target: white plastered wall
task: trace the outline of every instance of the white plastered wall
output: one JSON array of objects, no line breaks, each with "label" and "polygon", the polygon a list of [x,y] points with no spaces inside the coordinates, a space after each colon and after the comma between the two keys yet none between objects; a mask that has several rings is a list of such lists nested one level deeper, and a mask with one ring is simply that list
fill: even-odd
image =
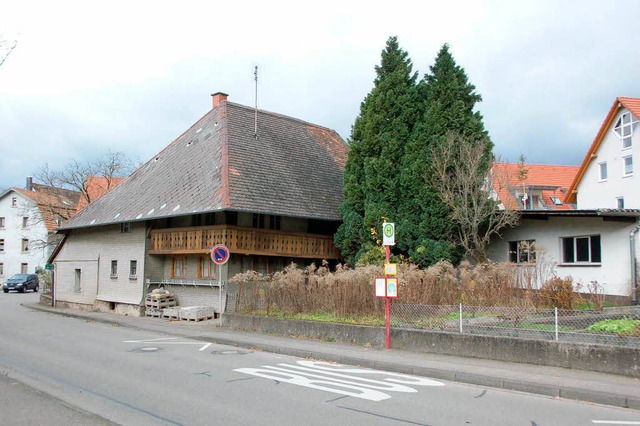
[{"label": "white plastered wall", "polygon": [[[575,282],[582,285],[581,291],[587,291],[586,286],[592,281],[597,281],[603,288],[605,294],[627,296],[631,294],[631,267],[629,231],[636,225],[624,222],[606,221],[598,217],[550,217],[548,221],[542,220],[524,219],[518,228],[504,230],[502,239],[494,241],[489,248],[489,256],[493,261],[504,262],[508,261],[509,241],[535,240],[537,253],[544,253],[545,260],[554,263],[556,275],[563,278],[571,276]],[[602,261],[600,265],[585,265],[577,266],[569,264],[563,265],[561,261],[561,237],[570,237],[592,235],[601,235],[601,253]],[[636,235],[636,250],[638,250],[638,235]]]}]

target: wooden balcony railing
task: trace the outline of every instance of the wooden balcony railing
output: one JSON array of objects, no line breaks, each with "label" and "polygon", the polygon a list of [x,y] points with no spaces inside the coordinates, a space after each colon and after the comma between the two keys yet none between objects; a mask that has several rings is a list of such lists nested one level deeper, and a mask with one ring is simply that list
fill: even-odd
[{"label": "wooden balcony railing", "polygon": [[278,231],[221,225],[204,227],[190,228],[153,229],[150,233],[151,242],[149,254],[185,254],[208,253],[215,244],[223,244],[227,246],[232,254],[260,255],[323,259],[337,259],[341,257],[338,249],[334,246],[332,236],[297,233],[286,233]]}]

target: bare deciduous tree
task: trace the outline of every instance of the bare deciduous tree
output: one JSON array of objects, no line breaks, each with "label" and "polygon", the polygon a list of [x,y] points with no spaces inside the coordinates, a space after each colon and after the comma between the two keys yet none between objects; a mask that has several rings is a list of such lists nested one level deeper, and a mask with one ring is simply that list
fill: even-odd
[{"label": "bare deciduous tree", "polygon": [[458,225],[458,243],[465,249],[466,257],[476,261],[485,261],[487,256],[487,247],[492,237],[499,236],[502,229],[516,224],[519,216],[517,211],[499,204],[497,200],[501,189],[508,187],[509,177],[493,169],[493,159],[487,157],[487,140],[470,141],[456,133],[449,133],[441,144],[437,145],[432,152],[432,175],[425,178],[428,184],[433,186],[442,200],[450,209],[450,219]]},{"label": "bare deciduous tree", "polygon": [[[81,162],[75,159],[70,161],[62,170],[56,171],[50,170],[47,163],[34,175],[37,180],[48,186],[59,189],[76,191],[80,193],[80,203],[85,205],[91,203],[96,192],[91,186],[100,185],[97,192],[101,195],[116,186],[115,182],[119,179],[127,176],[137,168],[137,163],[130,159],[122,152],[116,152],[108,151],[105,155],[94,161]],[[95,178],[99,178],[100,182],[96,183]]]},{"label": "bare deciduous tree", "polygon": [[8,57],[17,45],[18,40],[10,40],[4,39],[0,34],[0,67],[2,66]]}]

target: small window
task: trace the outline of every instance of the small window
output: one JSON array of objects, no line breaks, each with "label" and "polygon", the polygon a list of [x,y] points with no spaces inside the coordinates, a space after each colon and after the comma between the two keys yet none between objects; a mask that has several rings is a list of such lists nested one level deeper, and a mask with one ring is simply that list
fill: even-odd
[{"label": "small window", "polygon": [[199,259],[198,274],[198,278],[211,279],[215,279],[216,277],[215,273],[216,269],[216,265],[209,256],[200,256]]},{"label": "small window", "polygon": [[522,240],[520,241],[513,241],[509,242],[509,261],[513,263],[535,263],[536,259],[535,248],[535,240]]},{"label": "small window", "polygon": [[5,226],[5,217],[0,217],[0,228],[4,228]]},{"label": "small window", "polygon": [[617,199],[616,197],[617,207],[619,209],[624,209],[624,197],[618,197]]},{"label": "small window", "polygon": [[28,228],[29,220],[29,218],[27,217],[23,217],[22,220],[22,227],[23,229]]},{"label": "small window", "polygon": [[21,263],[21,274],[27,274],[28,272],[28,263]]},{"label": "small window", "polygon": [[0,252],[4,252],[5,248],[5,241],[4,239],[0,239]]},{"label": "small window", "polygon": [[628,157],[623,157],[624,170],[623,171],[623,176],[629,176],[633,174],[633,160],[632,156],[626,156]]},{"label": "small window", "polygon": [[118,273],[117,269],[118,270],[117,260],[112,260],[111,263],[111,268],[110,277],[113,278],[117,278]]},{"label": "small window", "polygon": [[551,201],[555,204],[553,205],[561,205],[563,204],[561,199],[558,197],[551,197]]},{"label": "small window", "polygon": [[4,264],[2,263],[0,263],[0,277],[4,276]]},{"label": "small window", "polygon": [[125,222],[121,224],[121,233],[131,233],[132,231],[132,223],[130,222]]},{"label": "small window", "polygon": [[605,162],[601,162],[603,163],[599,163],[599,180],[602,181],[606,181],[608,177],[607,167],[607,163]]},{"label": "small window", "polygon": [[28,252],[29,248],[29,240],[27,239],[22,239],[21,249],[23,253],[26,252]]},{"label": "small window", "polygon": [[252,227],[261,229],[264,228],[265,220],[265,215],[263,214],[254,213],[252,217]]},{"label": "small window", "polygon": [[56,224],[57,226],[61,226],[62,222],[62,220],[59,216],[57,219],[56,217]]},{"label": "small window", "polygon": [[614,131],[618,137],[622,140],[622,148],[625,149],[632,147],[632,137],[638,124],[638,121],[635,116],[628,112],[621,115],[618,119],[614,127]]},{"label": "small window", "polygon": [[172,258],[171,271],[171,278],[187,278],[187,258],[184,256],[176,256]]},{"label": "small window", "polygon": [[562,245],[563,263],[578,263],[587,264],[592,263],[597,264],[601,264],[601,240],[600,235],[593,235],[589,236],[571,237],[562,238]]},{"label": "small window", "polygon": [[12,197],[11,206],[12,207],[17,207],[17,197]]},{"label": "small window", "polygon": [[281,226],[281,217],[276,215],[270,215],[269,220],[269,229],[274,230],[280,230]]},{"label": "small window", "polygon": [[82,276],[81,269],[75,269],[74,284],[74,292],[79,293],[81,292],[81,284]]},{"label": "small window", "polygon": [[130,267],[129,278],[132,279],[136,279],[137,277],[137,260],[131,260],[130,263]]}]

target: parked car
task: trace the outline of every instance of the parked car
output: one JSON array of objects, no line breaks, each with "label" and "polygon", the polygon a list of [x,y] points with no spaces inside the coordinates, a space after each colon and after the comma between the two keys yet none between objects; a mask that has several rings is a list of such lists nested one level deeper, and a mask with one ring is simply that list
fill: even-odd
[{"label": "parked car", "polygon": [[39,289],[39,280],[38,275],[34,274],[15,274],[4,283],[3,288],[4,293],[7,293],[11,290],[15,290],[19,292],[23,293],[28,290],[32,290],[36,293]]}]

